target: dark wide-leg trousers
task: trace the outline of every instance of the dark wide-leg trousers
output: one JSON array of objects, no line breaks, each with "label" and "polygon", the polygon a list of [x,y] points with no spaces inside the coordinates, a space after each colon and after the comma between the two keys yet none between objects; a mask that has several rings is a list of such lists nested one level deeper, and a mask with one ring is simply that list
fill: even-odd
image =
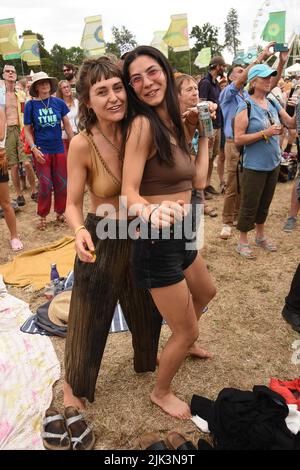
[{"label": "dark wide-leg trousers", "polygon": [[285,300],[286,300],[285,307],[284,306],[285,312],[294,314],[299,316],[299,326],[300,324],[300,264],[299,264],[296,271],[291,284],[290,291],[288,295]]},{"label": "dark wide-leg trousers", "polygon": [[135,287],[130,262],[131,240],[113,239],[99,240],[96,234],[97,223],[102,219],[92,214],[88,214],[85,225],[92,237],[97,257],[95,263],[84,263],[76,257],[74,269],[74,278],[68,323],[68,331],[66,340],[65,357],[66,380],[71,386],[75,396],[84,397],[93,403],[96,383],[109,331],[117,301],[119,301],[132,336],[132,341],[134,352],[134,368],[136,372],[154,371],[156,367],[157,353],[162,320],[149,292]]}]

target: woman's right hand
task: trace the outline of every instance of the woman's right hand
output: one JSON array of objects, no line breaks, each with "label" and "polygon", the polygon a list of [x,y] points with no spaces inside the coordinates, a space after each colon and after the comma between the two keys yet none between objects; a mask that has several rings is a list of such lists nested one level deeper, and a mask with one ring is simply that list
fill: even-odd
[{"label": "woman's right hand", "polygon": [[150,221],[152,226],[157,228],[161,228],[168,227],[174,224],[176,220],[182,220],[186,214],[184,208],[184,201],[178,200],[177,202],[171,201],[164,201],[155,207],[155,205],[149,205],[148,212],[148,221]]},{"label": "woman's right hand", "polygon": [[94,254],[95,250],[94,245],[89,232],[85,229],[83,229],[78,231],[75,237],[75,249],[77,254],[79,258],[82,262],[90,263],[94,263],[96,259],[96,255]]},{"label": "woman's right hand", "polygon": [[267,137],[271,137],[277,135],[281,135],[283,131],[283,129],[282,125],[278,124],[275,124],[271,126],[262,132],[264,132],[264,133]]},{"label": "woman's right hand", "polygon": [[45,157],[44,159],[44,154],[42,153],[38,147],[34,147],[32,152],[37,161],[41,164],[44,164],[46,161]]}]

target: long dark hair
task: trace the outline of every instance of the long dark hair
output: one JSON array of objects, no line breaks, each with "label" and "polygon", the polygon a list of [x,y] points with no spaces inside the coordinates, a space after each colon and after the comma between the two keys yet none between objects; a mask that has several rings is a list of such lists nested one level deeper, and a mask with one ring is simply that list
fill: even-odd
[{"label": "long dark hair", "polygon": [[177,92],[175,84],[173,72],[170,64],[163,54],[158,50],[150,46],[140,46],[127,54],[123,68],[123,74],[128,100],[128,109],[127,132],[135,116],[140,115],[146,116],[149,120],[153,134],[153,138],[159,160],[168,164],[171,166],[173,163],[173,159],[170,140],[170,130],[166,126],[152,107],[142,102],[137,96],[129,83],[130,79],[129,70],[130,65],[137,57],[145,55],[154,59],[161,67],[166,77],[167,83],[165,99],[168,113],[173,124],[172,131],[180,148],[189,154],[189,150],[187,144],[180,112]]},{"label": "long dark hair", "polygon": [[114,64],[109,57],[104,56],[97,58],[86,58],[80,68],[76,82],[77,99],[79,100],[78,127],[81,131],[85,129],[89,134],[92,127],[97,121],[97,117],[93,110],[88,107],[87,103],[89,99],[89,93],[90,89],[97,81],[110,79],[111,78],[116,77],[120,78],[123,83],[122,73],[115,63]]}]

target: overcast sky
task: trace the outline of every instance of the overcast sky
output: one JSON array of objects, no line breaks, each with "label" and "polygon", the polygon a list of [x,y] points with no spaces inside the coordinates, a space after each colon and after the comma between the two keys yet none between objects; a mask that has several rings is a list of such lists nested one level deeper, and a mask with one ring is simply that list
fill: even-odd
[{"label": "overcast sky", "polygon": [[[150,44],[155,30],[166,30],[170,22],[170,14],[188,13],[189,33],[193,26],[209,22],[216,26],[220,27],[220,43],[223,39],[224,25],[228,11],[232,7],[238,10],[241,38],[244,47],[251,45],[251,36],[253,28],[253,21],[259,8],[263,5],[264,1],[260,0],[252,0],[248,2],[240,0],[140,0],[107,0],[103,1],[95,0],[50,0],[46,2],[42,0],[0,0],[0,18],[15,18],[17,30],[19,36],[26,28],[44,35],[46,48],[50,50],[55,43],[65,47],[79,46],[84,26],[84,17],[94,15],[102,15],[104,38],[107,42],[111,40],[111,27],[125,25],[136,37],[138,44]],[[295,3],[299,4],[299,0],[272,0],[272,4],[280,5]]]}]

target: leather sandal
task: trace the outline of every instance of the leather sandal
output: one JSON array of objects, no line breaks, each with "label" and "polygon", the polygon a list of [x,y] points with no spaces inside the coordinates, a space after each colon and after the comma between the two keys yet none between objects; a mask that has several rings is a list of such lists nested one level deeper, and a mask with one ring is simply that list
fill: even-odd
[{"label": "leather sandal", "polygon": [[65,424],[64,417],[60,414],[53,408],[49,408],[46,412],[45,417],[42,422],[43,430],[41,435],[42,437],[44,447],[48,450],[71,450],[71,441]]},{"label": "leather sandal", "polygon": [[95,442],[95,437],[94,433],[92,429],[86,422],[82,414],[80,414],[76,408],[71,406],[67,406],[65,410],[66,425],[71,439],[73,450],[92,450],[94,446]]},{"label": "leather sandal", "polygon": [[46,218],[41,217],[38,223],[36,228],[41,231],[45,231],[47,227],[47,225]]},{"label": "leather sandal", "polygon": [[168,450],[168,448],[166,444],[160,437],[158,433],[151,432],[153,433],[148,433],[141,436],[137,439],[139,450],[154,450],[152,451]]},{"label": "leather sandal", "polygon": [[168,445],[169,449],[173,450],[188,451],[193,450],[197,450],[197,449],[191,441],[186,439],[186,437],[182,434],[178,432],[172,432],[167,435],[167,436],[165,440],[167,445]]}]

